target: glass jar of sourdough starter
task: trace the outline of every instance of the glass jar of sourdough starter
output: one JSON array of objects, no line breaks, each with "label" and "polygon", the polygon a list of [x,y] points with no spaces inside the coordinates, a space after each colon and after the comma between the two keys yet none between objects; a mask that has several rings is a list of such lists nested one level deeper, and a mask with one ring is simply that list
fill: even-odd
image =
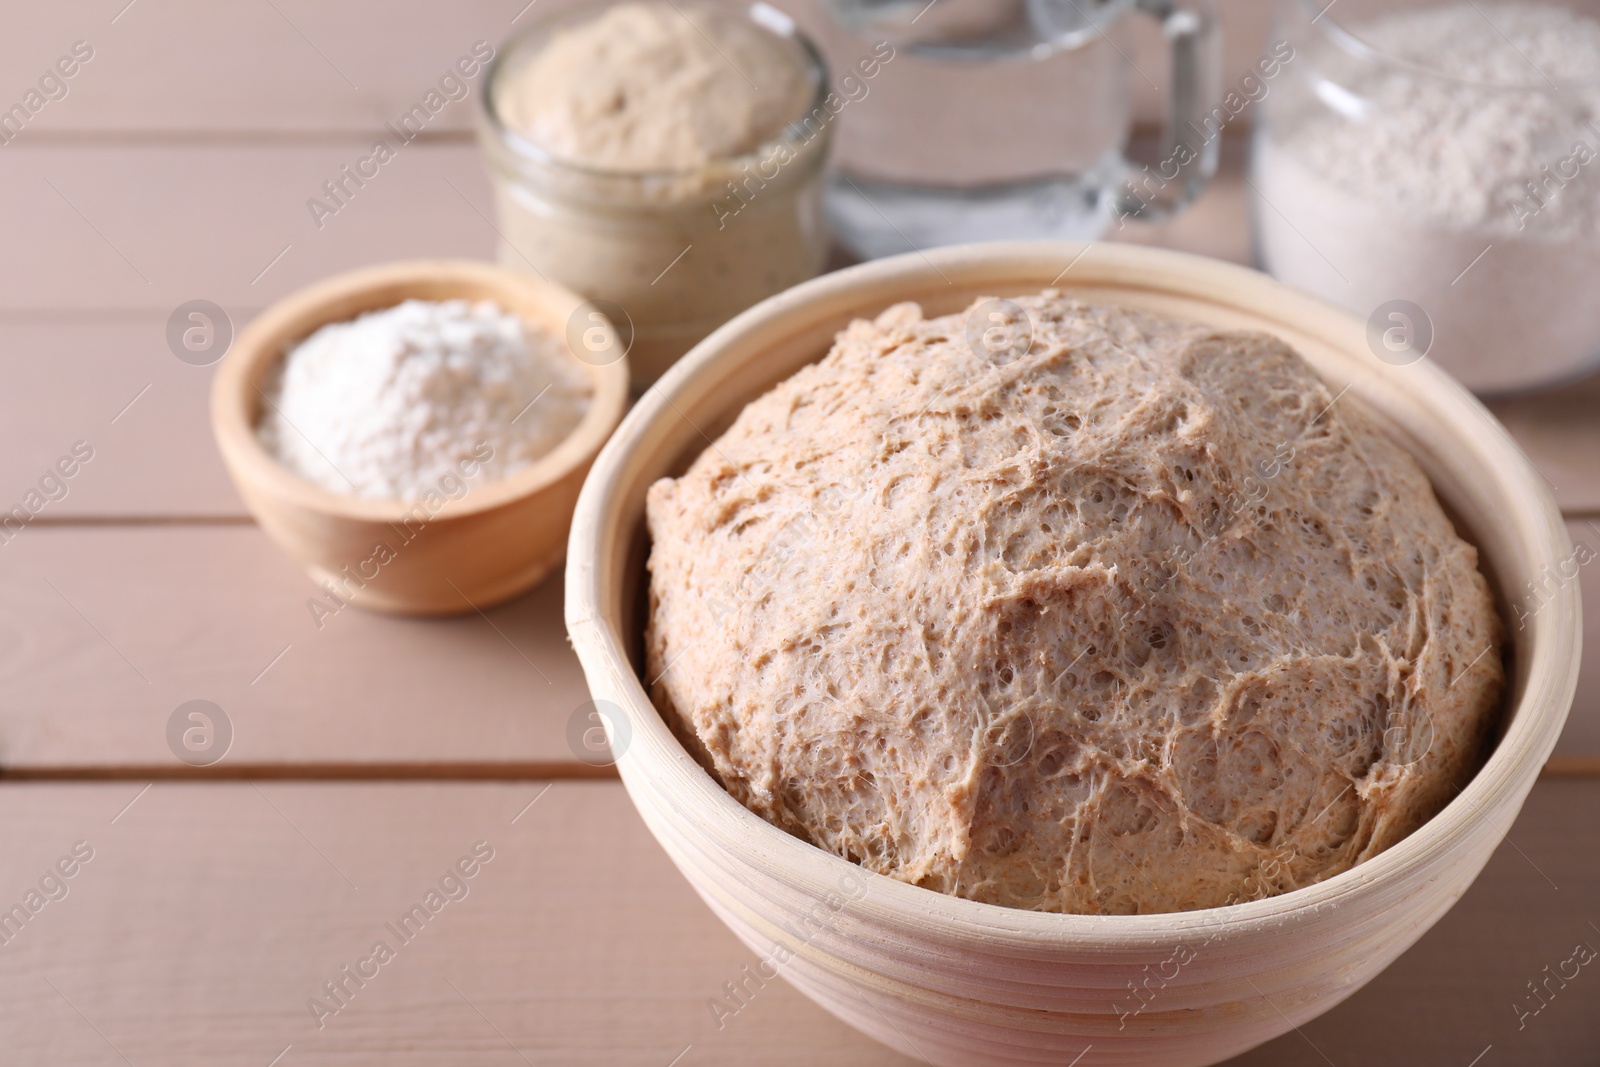
[{"label": "glass jar of sourdough starter", "polygon": [[1272,40],[1293,54],[1257,122],[1250,173],[1257,252],[1264,267],[1278,278],[1343,306],[1366,320],[1374,357],[1401,366],[1428,357],[1480,394],[1508,393],[1561,382],[1594,367],[1600,356],[1600,108],[1600,3],[1358,0],[1279,0]]},{"label": "glass jar of sourdough starter", "polygon": [[[1215,172],[1221,125],[1213,110],[1219,96],[1220,44],[1211,0],[830,0],[824,0],[832,25],[822,37],[843,88],[848,88],[850,59],[871,50],[891,56],[876,77],[861,83],[842,113],[828,195],[829,219],[841,241],[866,258],[940,244],[1003,238],[1093,239],[1122,217],[1158,217],[1189,203]],[[1130,135],[1133,79],[1131,24],[1135,11],[1158,19],[1171,52],[1170,97],[1159,160],[1147,168],[1123,155]]]},{"label": "glass jar of sourdough starter", "polygon": [[[701,338],[745,308],[821,272],[829,246],[822,208],[822,169],[832,132],[826,69],[818,53],[784,14],[764,4],[647,1],[683,17],[730,19],[771,39],[765,70],[737,71],[753,87],[773,76],[770,62],[792,63],[807,85],[797,114],[749,151],[686,168],[622,169],[581,165],[557,156],[507,119],[508,94],[549,44],[567,31],[621,5],[589,6],[547,17],[506,43],[487,75],[479,124],[498,207],[499,259],[507,267],[534,272],[577,291],[613,320],[626,345],[635,387],[651,383]],[[581,345],[581,323],[570,333]]]}]

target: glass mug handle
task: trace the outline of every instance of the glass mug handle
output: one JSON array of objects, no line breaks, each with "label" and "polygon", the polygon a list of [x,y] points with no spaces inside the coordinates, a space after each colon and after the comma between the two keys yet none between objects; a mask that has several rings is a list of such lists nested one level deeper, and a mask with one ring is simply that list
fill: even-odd
[{"label": "glass mug handle", "polygon": [[1137,9],[1159,21],[1171,51],[1171,83],[1162,137],[1160,162],[1144,168],[1130,162],[1130,175],[1116,196],[1116,218],[1162,219],[1189,205],[1217,172],[1221,129],[1213,131],[1206,125],[1220,92],[1221,42],[1213,0],[1135,0]]}]

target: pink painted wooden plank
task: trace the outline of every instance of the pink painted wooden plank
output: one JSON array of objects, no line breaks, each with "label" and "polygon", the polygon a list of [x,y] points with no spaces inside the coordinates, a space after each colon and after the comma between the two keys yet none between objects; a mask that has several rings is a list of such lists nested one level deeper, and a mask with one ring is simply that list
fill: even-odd
[{"label": "pink painted wooden plank", "polygon": [[306,202],[327,196],[322,185],[370,152],[371,138],[340,137],[329,140],[218,145],[150,142],[7,146],[0,172],[0,202],[8,204],[6,256],[0,258],[0,316],[140,310],[167,314],[186,300],[207,299],[237,313],[264,306],[284,294],[336,271],[393,259],[423,256],[491,257],[496,239],[483,163],[472,144],[414,142],[399,148],[395,157],[318,227]]},{"label": "pink painted wooden plank", "polygon": [[[308,602],[318,591],[253,525],[51,525],[34,524],[0,547],[0,771],[182,769],[166,742],[165,724],[178,705],[197,698],[217,702],[234,723],[235,743],[217,772],[282,764],[345,773],[364,767],[452,767],[452,773],[527,773],[528,767],[582,771],[567,735],[571,719],[589,695],[561,623],[559,578],[484,618],[473,612],[452,620],[404,620],[345,609],[319,626]],[[1592,627],[1577,701],[1554,758],[1564,771],[1600,769],[1600,648]],[[1578,576],[1591,602],[1600,601],[1600,561],[1581,566]],[[1574,521],[1573,536],[1600,550],[1600,533]]]},{"label": "pink painted wooden plank", "polygon": [[50,526],[35,523],[0,547],[0,773],[141,767],[165,774],[183,771],[165,730],[177,706],[198,698],[216,703],[232,723],[233,742],[217,771],[276,765],[331,769],[337,774],[365,766],[458,768],[463,765],[528,773],[528,767],[579,766],[568,741],[568,720],[589,697],[561,623],[561,580],[555,579],[503,608],[442,620],[407,620],[347,608],[319,621],[308,604],[319,590],[252,525],[132,525]]},{"label": "pink painted wooden plank", "polygon": [[[196,1063],[229,1067],[281,1065],[518,1065],[680,1065],[908,1064],[846,1028],[778,980],[754,990],[720,1027],[707,1004],[758,960],[716,921],[650,839],[617,783],[421,784],[155,783],[29,784],[0,788],[7,847],[0,855],[0,903],[15,903],[80,840],[94,853],[0,952],[0,1045],[18,1063]],[[1587,908],[1600,891],[1600,851],[1591,847],[1600,808],[1600,782],[1548,780],[1537,785],[1522,816],[1473,888],[1429,934],[1369,986],[1329,1013],[1234,1062],[1243,1065],[1447,1064],[1512,1063],[1589,1067],[1600,1035],[1588,966],[1520,1021],[1515,1005],[1530,1005],[1527,986],[1600,939]],[[405,944],[387,928],[475,847],[494,853]],[[394,955],[318,1024],[306,1002],[363,957],[386,939]]]},{"label": "pink painted wooden plank", "polygon": [[[480,39],[496,47],[510,34],[550,12],[583,4],[586,0],[468,0],[444,5],[421,0],[349,0],[331,5],[302,0],[227,5],[195,0],[70,0],[51,4],[9,5],[0,15],[0,69],[10,73],[0,88],[0,104],[17,102],[81,40],[94,54],[30,119],[19,143],[87,133],[171,133],[203,135],[345,133],[372,130],[411,107]],[[1263,50],[1272,8],[1271,0],[1229,0],[1219,6],[1225,44],[1224,83],[1231,86]],[[1140,72],[1130,76],[1138,122],[1157,123],[1164,111],[1165,51],[1152,21],[1135,18],[1125,49]],[[473,126],[470,107],[456,105],[443,111],[430,128],[447,135],[464,136]],[[822,0],[777,0],[804,26],[818,28]]]}]

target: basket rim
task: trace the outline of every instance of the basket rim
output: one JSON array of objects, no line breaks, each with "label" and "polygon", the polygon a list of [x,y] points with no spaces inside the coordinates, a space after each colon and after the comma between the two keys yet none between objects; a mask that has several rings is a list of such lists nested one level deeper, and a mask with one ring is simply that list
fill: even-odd
[{"label": "basket rim", "polygon": [[[606,550],[632,533],[624,526],[632,497],[621,486],[627,466],[652,445],[650,429],[662,419],[683,417],[739,362],[727,355],[740,342],[779,325],[794,326],[821,308],[878,298],[879,289],[962,284],[971,295],[1004,296],[1004,281],[1054,276],[1061,289],[1132,288],[1225,306],[1271,317],[1326,339],[1347,358],[1357,391],[1431,416],[1449,430],[1440,450],[1473,458],[1498,498],[1497,521],[1529,553],[1532,568],[1553,565],[1572,549],[1561,514],[1540,478],[1502,427],[1480,402],[1429,360],[1402,368],[1352,356],[1366,327],[1347,312],[1248,268],[1185,253],[1128,245],[1018,240],[953,246],[873,261],[813,279],[750,308],[703,340],[644,395],[600,453],[580,494],[568,549],[565,621],[594,696],[614,701],[626,711],[632,736],[616,764],[635,802],[659,796],[679,817],[739,838],[740,860],[804,891],[824,892],[851,871],[871,888],[860,906],[875,917],[924,929],[937,925],[953,939],[980,939],[992,949],[1022,951],[1050,946],[1129,948],[1172,941],[1173,936],[1222,929],[1231,934],[1278,929],[1379,887],[1423,881],[1438,873],[1451,853],[1466,852],[1488,832],[1499,842],[1555,745],[1575,693],[1581,650],[1581,604],[1576,582],[1565,583],[1530,621],[1525,682],[1492,753],[1464,789],[1428,822],[1389,849],[1324,881],[1276,896],[1187,912],[1108,916],[1033,912],[951,896],[874,873],[783,832],[737,803],[679,744],[634,672],[609,602],[620,575],[607,570]],[[1003,283],[991,292],[975,281],[984,274]]]}]

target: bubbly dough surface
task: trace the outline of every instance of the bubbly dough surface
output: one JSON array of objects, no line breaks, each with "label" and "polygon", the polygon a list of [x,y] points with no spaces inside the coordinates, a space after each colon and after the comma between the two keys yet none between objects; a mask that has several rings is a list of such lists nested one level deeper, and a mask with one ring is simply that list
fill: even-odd
[{"label": "bubbly dough surface", "polygon": [[579,165],[624,172],[690,169],[753,151],[806,111],[815,90],[803,57],[793,42],[688,1],[678,4],[646,0],[613,6],[594,19],[560,31],[500,88],[496,101],[507,124],[556,157]]},{"label": "bubbly dough surface", "polygon": [[968,341],[968,316],[925,319],[915,304],[900,305],[844,329],[831,352],[747,406],[732,427],[679,478],[659,480],[648,493],[650,596],[646,678],[673,729],[736,799],[774,825],[870,869],[941,892],[1024,909],[1099,914],[1190,910],[1281,893],[1338,873],[1394,844],[1439,810],[1471,774],[1500,707],[1502,628],[1473,548],[1457,536],[1416,462],[1378,430],[1352,397],[1337,398],[1296,354],[1272,337],[1189,326],[1045,293],[1017,300],[1032,322],[1032,349],[1001,366]]}]

